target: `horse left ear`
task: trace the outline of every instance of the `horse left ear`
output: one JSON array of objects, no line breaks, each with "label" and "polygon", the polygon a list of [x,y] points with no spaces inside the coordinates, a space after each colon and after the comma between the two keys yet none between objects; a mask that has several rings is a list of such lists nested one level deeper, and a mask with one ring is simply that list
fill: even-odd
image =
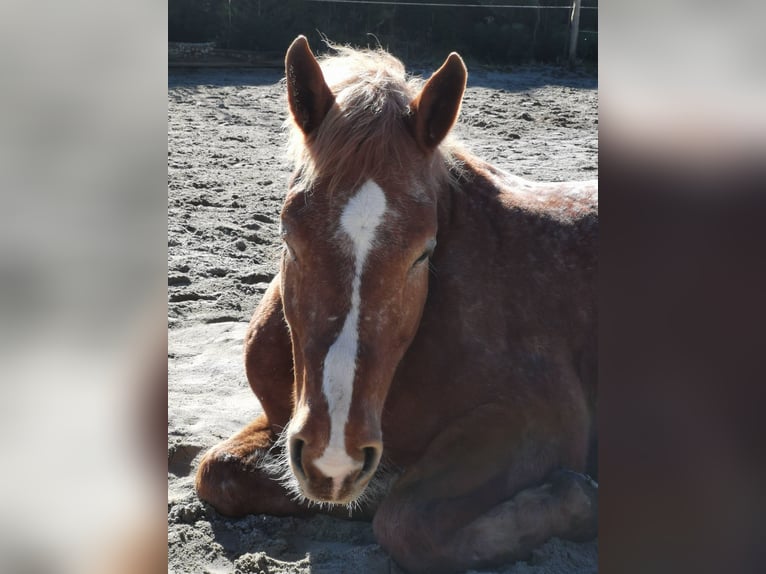
[{"label": "horse left ear", "polygon": [[288,102],[291,113],[296,123],[307,136],[314,132],[319,126],[334,102],[334,96],[326,83],[320,66],[310,49],[306,36],[300,35],[295,39],[287,50],[285,62]]},{"label": "horse left ear", "polygon": [[430,150],[436,147],[446,136],[454,124],[459,114],[467,79],[467,69],[461,57],[457,53],[452,52],[441,67],[432,75],[416,98],[410,104],[412,128],[415,139],[424,149]]}]

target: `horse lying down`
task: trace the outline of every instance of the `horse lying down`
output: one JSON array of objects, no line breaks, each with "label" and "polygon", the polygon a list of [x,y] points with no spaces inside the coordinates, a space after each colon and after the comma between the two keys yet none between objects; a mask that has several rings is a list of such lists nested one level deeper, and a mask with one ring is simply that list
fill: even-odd
[{"label": "horse lying down", "polygon": [[302,515],[319,512],[371,519],[376,539],[398,564],[410,572],[454,572],[521,559],[552,536],[584,542],[597,534],[597,486],[584,472],[595,476],[597,340],[596,333],[597,183],[532,183],[498,169],[469,154],[448,137],[461,106],[468,73],[460,56],[453,52],[425,84],[406,77],[402,63],[386,53],[339,48],[319,64],[302,35],[291,44],[286,55],[287,96],[292,123],[290,148],[295,167],[281,215],[282,252],[280,269],[253,315],[245,340],[245,372],[264,413],[237,434],[205,453],[195,481],[199,496],[225,515]]}]

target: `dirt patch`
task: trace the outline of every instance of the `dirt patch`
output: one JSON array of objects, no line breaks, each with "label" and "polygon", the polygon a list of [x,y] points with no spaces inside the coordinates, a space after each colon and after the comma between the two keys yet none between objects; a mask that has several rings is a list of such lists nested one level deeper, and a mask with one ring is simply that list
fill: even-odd
[{"label": "dirt patch", "polygon": [[[252,516],[238,520],[226,519],[198,500],[193,490],[193,477],[201,452],[238,430],[258,413],[260,408],[246,381],[242,361],[242,339],[247,321],[278,267],[278,218],[290,171],[284,156],[286,101],[280,70],[200,70],[170,72],[168,119],[168,324],[169,409],[168,416],[168,571],[176,573],[256,573],[398,572],[396,566],[375,542],[370,524],[323,517],[305,519]],[[474,153],[513,173],[536,180],[560,181],[597,178],[597,86],[595,78],[548,67],[518,69],[512,72],[471,71],[460,121],[454,132]],[[507,574],[589,573],[597,570],[597,543],[578,544],[553,540],[535,552],[531,560],[492,571]]]}]

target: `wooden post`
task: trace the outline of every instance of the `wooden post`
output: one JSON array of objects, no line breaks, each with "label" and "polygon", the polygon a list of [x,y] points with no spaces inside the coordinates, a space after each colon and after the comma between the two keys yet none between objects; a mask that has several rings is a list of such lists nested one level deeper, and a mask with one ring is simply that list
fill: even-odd
[{"label": "wooden post", "polygon": [[570,15],[570,31],[569,54],[569,62],[570,66],[574,66],[576,61],[576,54],[579,31],[581,0],[573,0],[572,7],[572,11]]},{"label": "wooden post", "polygon": [[231,50],[231,25],[232,21],[231,10],[231,0],[228,0],[228,19],[227,42],[227,48]]}]

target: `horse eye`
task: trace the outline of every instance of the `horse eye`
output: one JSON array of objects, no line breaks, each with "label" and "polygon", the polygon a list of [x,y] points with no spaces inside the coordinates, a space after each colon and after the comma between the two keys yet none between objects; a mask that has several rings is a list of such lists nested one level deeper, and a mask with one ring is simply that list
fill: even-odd
[{"label": "horse eye", "polygon": [[431,250],[427,250],[413,263],[413,267],[423,262],[428,259],[431,254]]}]

